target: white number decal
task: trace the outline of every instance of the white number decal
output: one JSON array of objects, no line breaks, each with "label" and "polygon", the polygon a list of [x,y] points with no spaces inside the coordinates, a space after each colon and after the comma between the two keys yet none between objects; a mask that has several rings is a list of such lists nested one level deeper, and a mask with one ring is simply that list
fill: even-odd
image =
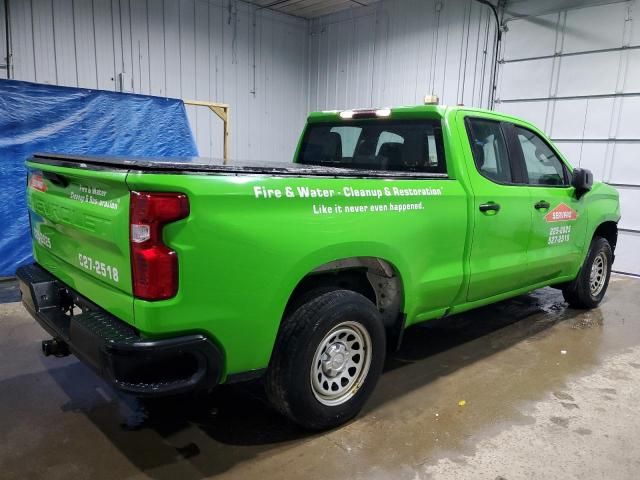
[{"label": "white number decal", "polygon": [[79,252],[78,257],[79,265],[83,268],[96,274],[114,281],[117,282],[119,281],[119,273],[117,268],[106,264],[105,263],[91,258]]},{"label": "white number decal", "polygon": [[562,243],[566,243],[570,241],[571,226],[559,226],[555,227],[551,227],[549,231],[548,241],[548,245],[553,245]]}]

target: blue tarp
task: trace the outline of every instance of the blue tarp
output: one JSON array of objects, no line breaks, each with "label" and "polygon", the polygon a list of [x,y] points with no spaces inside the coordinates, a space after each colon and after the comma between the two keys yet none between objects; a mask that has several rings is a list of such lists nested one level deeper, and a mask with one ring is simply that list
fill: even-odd
[{"label": "blue tarp", "polygon": [[0,81],[0,276],[12,276],[18,267],[31,261],[31,244],[25,196],[26,175],[25,160],[35,152],[48,152],[76,154],[143,156],[197,156],[197,148],[189,126],[184,105],[181,100],[103,91],[54,86],[6,80]]}]

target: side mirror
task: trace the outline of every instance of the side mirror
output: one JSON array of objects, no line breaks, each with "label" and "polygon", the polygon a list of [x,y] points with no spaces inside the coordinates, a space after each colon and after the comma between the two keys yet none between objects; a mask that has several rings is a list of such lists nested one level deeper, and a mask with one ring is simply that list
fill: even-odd
[{"label": "side mirror", "polygon": [[593,184],[593,176],[592,172],[588,169],[577,168],[573,170],[571,182],[571,186],[575,188],[577,198],[579,198],[583,195],[590,190]]}]

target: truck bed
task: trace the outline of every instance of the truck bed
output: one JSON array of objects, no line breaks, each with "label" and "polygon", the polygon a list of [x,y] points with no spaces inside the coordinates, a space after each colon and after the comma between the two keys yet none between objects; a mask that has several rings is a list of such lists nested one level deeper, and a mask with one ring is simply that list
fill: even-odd
[{"label": "truck bed", "polygon": [[222,159],[199,157],[181,157],[177,158],[161,157],[154,158],[140,157],[89,156],[43,153],[35,153],[31,161],[39,163],[95,170],[107,169],[112,170],[132,170],[137,171],[173,173],[188,172],[221,175],[261,175],[307,177],[362,178],[387,178],[440,179],[447,178],[447,174],[417,172],[395,172],[380,170],[339,168],[340,167],[306,165],[289,162],[260,162],[233,160],[226,163]]}]

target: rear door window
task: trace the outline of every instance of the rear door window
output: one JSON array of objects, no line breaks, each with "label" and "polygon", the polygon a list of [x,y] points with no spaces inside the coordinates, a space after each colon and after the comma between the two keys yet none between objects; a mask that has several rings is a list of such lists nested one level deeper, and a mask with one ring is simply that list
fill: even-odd
[{"label": "rear door window", "polygon": [[505,136],[500,122],[486,119],[469,117],[467,120],[467,127],[469,138],[474,160],[476,167],[481,174],[492,181],[499,183],[513,183],[513,178]]}]

